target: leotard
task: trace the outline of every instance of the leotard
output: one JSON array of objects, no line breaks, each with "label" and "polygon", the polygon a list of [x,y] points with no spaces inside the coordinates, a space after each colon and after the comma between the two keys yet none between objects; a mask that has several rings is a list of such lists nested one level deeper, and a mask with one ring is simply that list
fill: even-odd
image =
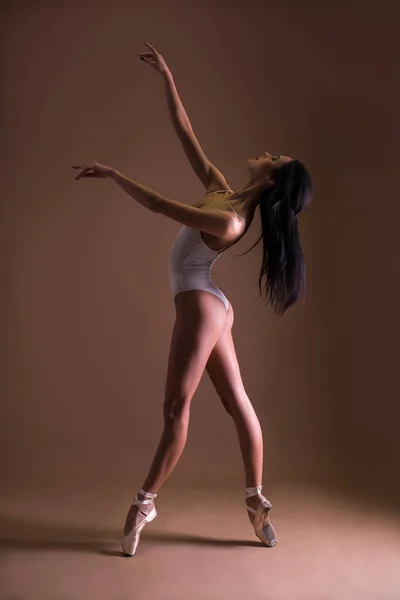
[{"label": "leotard", "polygon": [[[221,255],[233,242],[232,242],[220,251],[213,250],[206,245],[202,237],[201,231],[183,225],[176,236],[173,243],[170,255],[169,264],[169,277],[171,290],[173,297],[180,292],[191,290],[203,290],[218,296],[224,303],[227,311],[229,306],[228,300],[224,293],[211,281],[211,268],[216,261]],[[230,190],[219,190],[211,193],[224,193],[231,194]],[[245,220],[238,215],[243,221]]]}]

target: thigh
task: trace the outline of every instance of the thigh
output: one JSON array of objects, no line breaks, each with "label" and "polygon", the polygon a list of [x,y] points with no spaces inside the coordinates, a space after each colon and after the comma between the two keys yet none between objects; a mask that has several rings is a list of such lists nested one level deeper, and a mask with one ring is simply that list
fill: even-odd
[{"label": "thigh", "polygon": [[[247,398],[236,353],[232,333],[232,326],[227,326],[215,344],[206,364],[206,370],[216,391],[229,413]],[[234,321],[232,317],[231,323]]]},{"label": "thigh", "polygon": [[193,396],[200,381],[211,352],[222,332],[226,328],[227,318],[227,311],[222,301],[214,295],[206,293],[196,294],[191,291],[178,294],[176,318],[172,333],[168,363],[165,394],[165,402],[172,405],[188,403]]}]

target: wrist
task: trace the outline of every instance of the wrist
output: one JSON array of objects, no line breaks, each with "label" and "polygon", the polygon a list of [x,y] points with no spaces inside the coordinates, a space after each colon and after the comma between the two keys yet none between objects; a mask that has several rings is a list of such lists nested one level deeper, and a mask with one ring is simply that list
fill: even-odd
[{"label": "wrist", "polygon": [[116,177],[120,174],[118,170],[114,168],[110,168],[109,173],[108,171],[108,176],[113,179],[118,178]]}]

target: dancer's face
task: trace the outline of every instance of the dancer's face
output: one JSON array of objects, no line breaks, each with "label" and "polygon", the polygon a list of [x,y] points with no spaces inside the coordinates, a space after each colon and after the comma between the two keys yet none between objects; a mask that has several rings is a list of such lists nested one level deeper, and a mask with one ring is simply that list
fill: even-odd
[{"label": "dancer's face", "polygon": [[284,163],[292,161],[292,158],[282,155],[272,155],[266,152],[261,156],[249,158],[247,162],[251,177],[251,179],[254,183],[261,182],[267,177],[273,177],[273,171],[280,168]]}]

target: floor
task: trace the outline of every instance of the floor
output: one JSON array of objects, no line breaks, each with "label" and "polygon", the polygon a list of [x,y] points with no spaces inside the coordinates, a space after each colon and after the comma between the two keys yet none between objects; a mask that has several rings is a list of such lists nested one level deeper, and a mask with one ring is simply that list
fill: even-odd
[{"label": "floor", "polygon": [[132,495],[131,491],[117,494],[111,489],[85,491],[78,489],[55,493],[11,492],[2,502],[0,521],[0,600],[181,600],[223,600],[228,599],[283,600],[400,600],[400,518],[386,511],[358,506],[338,497],[327,496],[317,489],[281,485],[266,495],[272,502],[271,518],[280,542],[273,548],[265,548],[255,536],[245,510],[242,489],[222,490],[218,493],[204,490],[180,490],[166,485],[157,499],[158,517],[144,528],[137,552],[133,557],[125,557],[120,551],[120,537]]}]

